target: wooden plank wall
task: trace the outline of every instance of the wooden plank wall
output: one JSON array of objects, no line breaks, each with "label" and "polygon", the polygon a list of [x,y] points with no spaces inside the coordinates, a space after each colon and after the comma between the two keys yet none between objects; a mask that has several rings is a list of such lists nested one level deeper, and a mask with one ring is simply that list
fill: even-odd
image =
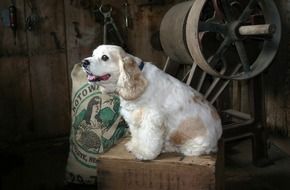
[{"label": "wooden plank wall", "polygon": [[[0,102],[6,106],[0,108],[1,120],[5,120],[1,124],[1,141],[10,142],[18,142],[47,139],[66,135],[69,131],[69,101],[68,74],[65,48],[66,44],[64,18],[64,6],[62,1],[54,0],[48,1],[16,1],[18,26],[15,45],[11,29],[2,25],[0,29],[0,39],[1,43],[0,48],[1,56],[0,61],[1,91]],[[25,30],[25,21],[28,16],[32,15],[32,5],[41,19],[41,23],[37,29],[31,31]],[[1,9],[7,8],[12,3],[8,0],[2,0],[0,4]],[[61,46],[57,45],[51,33],[55,33]]]},{"label": "wooden plank wall", "polygon": [[[22,139],[24,135],[29,136],[31,133],[31,128],[33,120],[31,116],[32,112],[32,103],[30,77],[30,67],[28,57],[24,55],[26,53],[27,47],[25,31],[21,31],[17,32],[17,43],[15,46],[13,33],[9,28],[5,28],[1,22],[0,33],[0,75],[1,79],[0,86],[0,110],[1,128],[0,137],[1,141],[5,141],[14,142]],[[19,18],[24,17],[24,1],[19,1],[17,5],[19,10]],[[0,1],[0,9],[10,5],[10,1]],[[18,18],[18,24],[19,28],[24,27],[24,20]]]},{"label": "wooden plank wall", "polygon": [[[266,128],[268,132],[274,135],[282,136],[286,136],[290,137],[290,87],[290,68],[285,62],[285,60],[281,62],[281,58],[277,57],[276,61],[263,73],[263,77],[264,81],[263,84],[265,113],[266,118]],[[250,108],[249,101],[247,81],[234,81],[232,85],[232,104],[234,109],[249,113]],[[284,58],[288,57],[288,55],[283,55]]]},{"label": "wooden plank wall", "polygon": [[[64,14],[63,9],[64,9],[63,2],[58,0],[52,0],[48,1],[35,1],[35,8],[40,11],[40,16],[44,18],[43,22],[41,23],[39,31],[33,32],[27,32],[27,39],[30,64],[31,84],[31,89],[34,113],[33,111],[33,124],[35,132],[40,138],[45,137],[52,137],[66,134],[68,130],[69,114],[69,94],[67,68],[65,46],[66,46]],[[31,9],[26,3],[25,10],[26,14],[31,15]]]},{"label": "wooden plank wall", "polygon": [[290,58],[289,54],[290,46],[290,8],[290,1],[277,0],[276,3],[278,7],[280,13],[280,17],[282,22],[282,37],[278,53],[275,59],[269,68],[265,72],[265,99],[267,118],[267,127],[272,131],[277,134],[290,137]]}]

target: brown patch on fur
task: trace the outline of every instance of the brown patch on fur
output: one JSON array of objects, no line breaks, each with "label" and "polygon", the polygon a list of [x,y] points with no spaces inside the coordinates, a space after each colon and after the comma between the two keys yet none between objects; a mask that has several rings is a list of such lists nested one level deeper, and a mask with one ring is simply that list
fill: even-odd
[{"label": "brown patch on fur", "polygon": [[133,115],[133,119],[136,124],[141,124],[142,120],[143,120],[144,108],[139,108],[141,109],[136,110],[132,113]]},{"label": "brown patch on fur", "polygon": [[131,74],[131,73],[135,72],[135,70],[136,66],[135,68],[136,63],[134,63],[133,59],[129,58],[125,58],[127,59],[123,59],[124,65],[123,65],[125,70],[129,73]]},{"label": "brown patch on fur", "polygon": [[211,110],[211,114],[215,120],[220,120],[220,117],[215,108]]},{"label": "brown patch on fur", "polygon": [[216,120],[220,120],[220,117],[215,108],[211,103],[207,102],[207,100],[202,96],[196,95],[198,96],[193,96],[192,98],[193,102],[198,104],[200,105],[205,104],[209,106],[211,113],[212,117]]},{"label": "brown patch on fur", "polygon": [[121,59],[120,73],[119,82],[118,83],[120,87],[118,90],[119,95],[124,99],[127,100],[132,100],[136,99],[142,95],[148,85],[148,81],[147,81],[138,67],[138,65],[131,58],[127,57],[122,60]]},{"label": "brown patch on fur", "polygon": [[192,96],[192,100],[193,102],[198,104],[202,104],[206,102],[205,98],[202,96],[196,95],[198,96],[193,95],[195,96]]},{"label": "brown patch on fur", "polygon": [[171,134],[170,139],[171,142],[176,145],[181,145],[185,143],[188,140],[192,139],[196,137],[205,135],[206,133],[206,129],[203,122],[200,117],[190,117],[181,122],[177,129]]}]

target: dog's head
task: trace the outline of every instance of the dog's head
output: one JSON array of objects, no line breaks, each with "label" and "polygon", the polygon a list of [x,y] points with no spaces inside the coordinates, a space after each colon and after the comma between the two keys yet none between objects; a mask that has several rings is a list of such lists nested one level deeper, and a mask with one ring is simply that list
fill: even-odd
[{"label": "dog's head", "polygon": [[92,57],[85,58],[82,62],[83,69],[87,74],[88,82],[102,86],[104,91],[108,93],[117,92],[123,99],[128,100],[133,100],[137,98],[144,92],[147,85],[147,81],[144,77],[142,72],[139,68],[139,66],[142,62],[142,60],[125,52],[121,47],[113,45],[99,45],[93,52]]}]

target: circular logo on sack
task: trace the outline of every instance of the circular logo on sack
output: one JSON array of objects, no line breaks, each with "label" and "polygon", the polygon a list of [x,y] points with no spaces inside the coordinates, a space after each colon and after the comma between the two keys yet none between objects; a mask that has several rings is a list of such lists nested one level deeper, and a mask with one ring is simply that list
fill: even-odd
[{"label": "circular logo on sack", "polygon": [[112,145],[113,145],[116,140],[124,134],[124,127],[118,127],[120,123],[119,109],[120,107],[119,103],[119,99],[115,96],[111,96],[104,94],[100,92],[97,86],[92,86],[87,84],[78,90],[72,100],[72,118],[71,143],[71,151],[75,158],[82,164],[88,167],[96,168],[96,160],[97,154],[102,153]]}]

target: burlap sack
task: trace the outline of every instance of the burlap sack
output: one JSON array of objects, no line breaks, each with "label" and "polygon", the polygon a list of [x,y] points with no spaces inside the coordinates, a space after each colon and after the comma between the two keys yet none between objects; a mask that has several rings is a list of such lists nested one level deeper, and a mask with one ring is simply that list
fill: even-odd
[{"label": "burlap sack", "polygon": [[111,146],[115,144],[117,140],[126,134],[126,125],[119,115],[120,104],[118,97],[113,95],[103,94],[99,89],[99,87],[88,84],[86,76],[82,69],[80,64],[76,64],[71,74],[72,82],[72,123],[70,135],[70,148],[67,165],[66,174],[66,181],[70,183],[92,184],[96,183],[96,165],[97,167],[96,159],[98,155],[108,150]]}]

